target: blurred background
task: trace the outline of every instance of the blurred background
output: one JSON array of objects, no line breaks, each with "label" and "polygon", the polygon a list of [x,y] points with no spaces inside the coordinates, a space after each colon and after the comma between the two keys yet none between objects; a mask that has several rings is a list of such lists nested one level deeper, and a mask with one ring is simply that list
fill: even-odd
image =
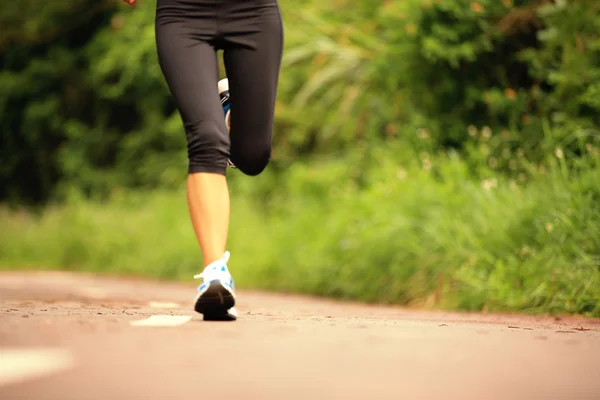
[{"label": "blurred background", "polygon": [[[229,246],[236,284],[242,287],[429,308],[600,315],[600,2],[593,0],[387,0],[280,0],[286,40],[275,123],[273,160],[266,172],[255,179],[230,170],[232,217]],[[157,63],[154,39],[155,0],[141,0],[134,9],[117,0],[52,1],[4,1],[0,7],[0,261],[1,269],[61,269],[190,281],[202,269],[201,257],[188,216],[184,187],[187,170],[185,135]]]}]

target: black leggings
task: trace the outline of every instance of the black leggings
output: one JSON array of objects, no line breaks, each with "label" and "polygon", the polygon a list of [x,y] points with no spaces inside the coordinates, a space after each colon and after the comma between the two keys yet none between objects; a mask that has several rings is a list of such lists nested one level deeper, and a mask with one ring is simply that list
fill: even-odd
[{"label": "black leggings", "polygon": [[[283,47],[283,26],[277,0],[157,0],[155,28],[159,62],[165,78],[179,111],[187,137],[189,164],[189,173],[206,172],[225,174],[228,156],[239,170],[248,175],[257,175],[264,170],[270,160],[273,119]],[[216,51],[223,49],[223,59],[229,84],[231,109],[230,130],[228,135],[217,87],[218,75],[218,64]]]}]

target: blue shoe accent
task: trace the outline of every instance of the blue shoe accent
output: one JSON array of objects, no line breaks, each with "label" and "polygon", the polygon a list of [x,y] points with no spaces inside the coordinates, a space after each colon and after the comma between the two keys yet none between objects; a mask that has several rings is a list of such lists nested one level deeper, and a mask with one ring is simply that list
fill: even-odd
[{"label": "blue shoe accent", "polygon": [[226,115],[230,108],[230,96],[228,88],[228,82],[227,80],[227,84],[223,87],[225,87],[228,89],[220,89],[222,90],[219,94],[221,104],[223,108],[224,116]]},{"label": "blue shoe accent", "polygon": [[197,288],[197,292],[201,291],[207,288],[209,286],[205,283],[203,283]]}]

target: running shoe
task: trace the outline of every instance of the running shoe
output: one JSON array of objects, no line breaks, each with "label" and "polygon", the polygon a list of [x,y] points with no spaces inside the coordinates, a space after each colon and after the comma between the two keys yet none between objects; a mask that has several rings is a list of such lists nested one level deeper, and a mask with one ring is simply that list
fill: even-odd
[{"label": "running shoe", "polygon": [[[220,99],[221,104],[223,108],[226,126],[229,133],[230,128],[230,99],[228,79],[224,78],[218,82],[218,88]],[[229,158],[228,161],[228,166],[232,168],[236,168]]]},{"label": "running shoe", "polygon": [[198,286],[194,306],[195,311],[203,315],[205,320],[233,320],[237,319],[237,313],[234,307],[235,303],[235,288],[234,281],[228,269],[227,264],[230,257],[230,253],[226,251],[222,258],[213,262],[204,268],[203,272],[194,276],[194,279],[203,279],[203,283]]}]

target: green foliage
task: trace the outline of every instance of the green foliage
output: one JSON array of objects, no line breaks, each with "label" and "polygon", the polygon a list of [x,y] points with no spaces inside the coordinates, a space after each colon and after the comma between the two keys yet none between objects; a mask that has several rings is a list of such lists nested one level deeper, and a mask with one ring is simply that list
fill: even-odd
[{"label": "green foliage", "polygon": [[[185,140],[173,105],[163,80],[156,60],[150,2],[133,13],[130,9],[116,10],[123,3],[114,1],[94,2],[80,0],[67,6],[62,3],[44,3],[40,12],[23,24],[19,24],[14,1],[1,6],[4,14],[13,24],[8,26],[19,31],[7,30],[0,40],[2,51],[3,68],[0,72],[0,85],[3,89],[0,101],[0,123],[2,143],[0,147],[0,199],[30,203],[43,202],[53,195],[66,196],[74,189],[89,195],[102,195],[115,188],[165,185],[177,182],[185,172]],[[33,7],[35,3],[28,1],[24,6]]]},{"label": "green foliage", "polygon": [[[8,48],[13,47],[8,52],[9,54],[17,48],[25,51],[33,46],[52,42],[56,45],[64,44],[65,34],[70,33],[88,23],[96,16],[104,10],[114,7],[116,3],[115,0],[103,0],[99,1],[87,0],[72,0],[68,2],[42,2],[35,0],[21,0],[17,2],[4,2],[0,7],[0,24],[3,28],[0,34],[0,49],[4,51]],[[72,41],[79,39],[87,40],[89,37],[82,38],[72,37]]]},{"label": "green foliage", "polygon": [[[598,5],[590,1],[407,0],[403,2],[280,0],[287,32],[275,131],[274,168],[320,155],[337,156],[357,146],[367,150],[399,140],[414,154],[421,151],[420,135],[430,136],[430,148],[458,148],[465,156],[474,145],[470,127],[502,136],[498,152],[520,152],[540,164],[559,147],[579,156],[598,144],[600,73],[598,63],[600,47]],[[37,3],[29,0],[20,3],[8,2],[2,6],[0,42],[1,71],[0,125],[1,133],[0,200],[44,202],[51,196],[63,198],[74,190],[89,195],[105,195],[116,187],[175,187],[185,172],[185,139],[178,116],[159,69],[155,52],[153,22],[154,2],[142,2],[133,9],[116,0]],[[476,158],[468,161],[475,176],[487,173]],[[495,172],[516,176],[521,172],[504,165]]]},{"label": "green foliage", "polygon": [[[572,152],[581,152],[588,143],[595,143],[599,127],[597,102],[598,68],[598,25],[600,21],[598,6],[586,1],[574,2],[471,0],[437,1],[408,0],[401,2],[377,2],[366,11],[361,8],[363,2],[342,1],[328,6],[318,5],[300,11],[297,16],[313,29],[292,32],[286,62],[288,76],[283,89],[284,102],[289,96],[294,108],[288,113],[301,122],[303,113],[308,112],[314,117],[308,122],[298,123],[293,137],[310,137],[316,151],[330,151],[345,145],[352,146],[366,134],[371,137],[410,136],[419,128],[429,132],[438,146],[462,148],[470,142],[467,126],[489,127],[493,133],[511,135],[513,151],[520,147],[531,158],[541,161],[558,146],[567,146]],[[341,6],[346,12],[338,14]]]},{"label": "green foliage", "polygon": [[[599,246],[600,70],[600,2],[589,0],[456,0],[352,1],[280,0],[287,34],[275,125],[273,160],[267,173],[250,180],[235,172],[230,174],[233,202],[231,249],[246,260],[238,269],[242,285],[374,301],[468,309],[558,311],[599,315]],[[0,265],[29,265],[154,274],[163,277],[185,277],[197,272],[199,257],[180,187],[186,175],[185,134],[157,62],[153,28],[154,1],[142,1],[134,9],[117,0],[73,0],[69,2],[24,0],[0,4],[0,201],[18,205],[47,205],[39,218],[22,211],[0,213]],[[179,197],[162,193],[174,189]]]},{"label": "green foliage", "polygon": [[[63,176],[59,153],[65,142],[67,132],[76,122],[91,115],[85,103],[94,94],[90,87],[81,84],[85,79],[85,59],[79,51],[105,23],[110,2],[106,1],[78,0],[68,3],[27,0],[19,2],[4,2],[0,7],[2,30],[0,34],[0,58],[2,62],[0,73],[0,159],[0,199],[36,202],[46,198],[53,192]],[[79,122],[81,128],[87,127]]]},{"label": "green foliage", "polygon": [[[600,155],[585,157],[589,169],[576,173],[565,172],[558,159],[548,171],[535,173],[527,186],[498,177],[480,181],[471,178],[467,163],[453,151],[428,158],[430,162],[410,162],[401,167],[390,157],[399,150],[394,147],[376,152],[381,161],[368,170],[361,188],[352,182],[353,169],[345,167],[361,159],[358,151],[336,162],[328,160],[292,166],[266,206],[260,195],[263,189],[250,180],[236,180],[232,187],[232,222],[228,249],[232,252],[231,267],[239,287],[303,293],[372,302],[464,310],[514,311],[537,313],[576,313],[600,317],[600,168]],[[200,254],[187,213],[184,187],[174,192],[116,193],[109,202],[75,202],[63,207],[52,207],[39,218],[26,213],[0,213],[3,229],[0,233],[0,266],[25,268],[35,265],[109,273],[130,273],[189,281],[202,267]],[[273,178],[275,172],[267,171],[265,181]]]},{"label": "green foliage", "polygon": [[185,141],[180,121],[161,74],[157,59],[154,41],[153,10],[148,1],[145,6],[134,10],[126,8],[112,14],[110,29],[101,30],[87,45],[83,51],[89,62],[86,68],[85,84],[94,94],[87,105],[94,117],[91,121],[82,120],[74,121],[66,132],[69,145],[64,147],[60,154],[61,165],[67,185],[83,189],[90,193],[104,193],[108,190],[124,187],[167,186],[177,184],[186,172]]},{"label": "green foliage", "polygon": [[[543,82],[547,86],[539,85],[531,96],[539,105],[540,112],[548,116],[554,125],[561,128],[566,132],[590,137],[599,135],[598,129],[600,125],[600,49],[600,4],[592,1],[581,0],[568,2],[562,1],[540,7],[539,13],[546,26],[538,32],[538,37],[544,45],[537,53],[525,52],[522,57],[528,61],[532,74],[538,82]],[[566,141],[570,138],[560,138]]]}]

